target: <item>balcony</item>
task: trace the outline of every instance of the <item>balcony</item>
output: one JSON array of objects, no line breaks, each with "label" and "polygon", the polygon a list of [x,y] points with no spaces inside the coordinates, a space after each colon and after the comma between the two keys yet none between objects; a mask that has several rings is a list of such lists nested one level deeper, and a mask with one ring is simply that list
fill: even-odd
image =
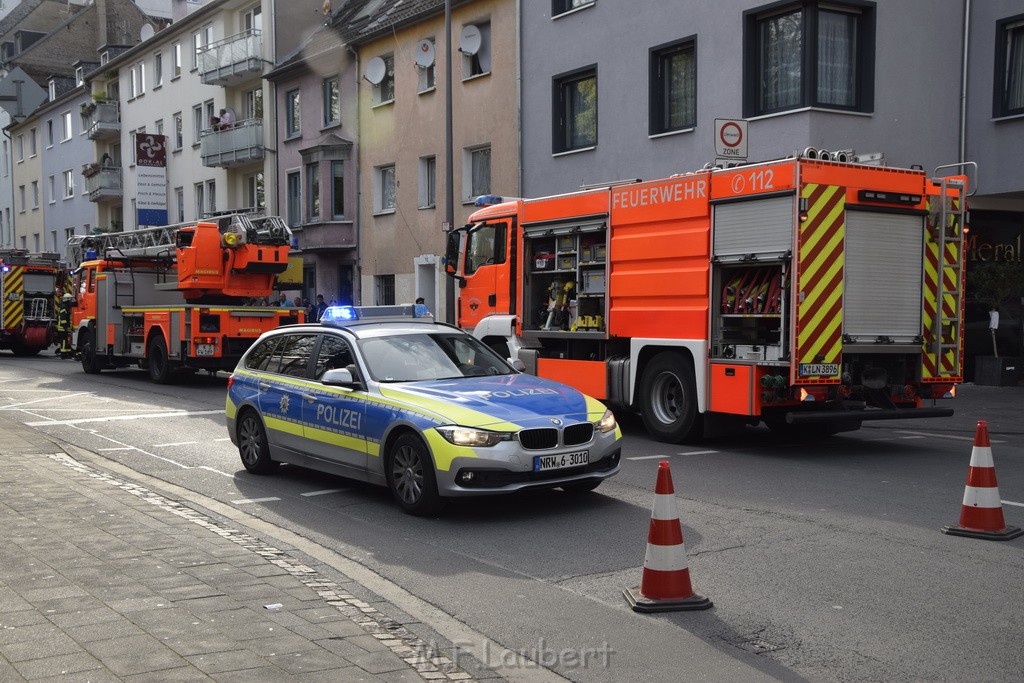
[{"label": "balcony", "polygon": [[342,253],[354,249],[357,245],[357,236],[354,223],[348,220],[320,223],[309,223],[296,226],[292,226],[293,232],[298,238],[298,246],[303,252],[318,253]]},{"label": "balcony", "polygon": [[199,72],[203,83],[208,85],[229,86],[261,76],[263,67],[261,34],[259,30],[251,29],[211,44],[198,53]]},{"label": "balcony", "polygon": [[249,119],[234,124],[231,128],[220,130],[208,129],[201,132],[201,153],[203,165],[209,167],[231,168],[262,160],[265,154],[263,134],[263,121],[255,119]]},{"label": "balcony", "polygon": [[[122,172],[120,168],[89,168],[82,170],[85,177],[85,184],[89,200],[93,202],[100,202],[120,200],[123,196]],[[91,163],[88,167],[95,167]]]},{"label": "balcony", "polygon": [[81,112],[84,130],[90,140],[99,141],[115,140],[119,138],[121,129],[119,114],[119,103],[115,101],[100,101],[98,102],[89,102],[82,105]]}]

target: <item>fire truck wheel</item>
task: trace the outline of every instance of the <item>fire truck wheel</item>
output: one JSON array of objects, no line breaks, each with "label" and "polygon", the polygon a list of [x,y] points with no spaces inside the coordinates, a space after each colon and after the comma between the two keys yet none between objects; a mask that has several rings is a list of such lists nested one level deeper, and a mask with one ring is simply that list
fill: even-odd
[{"label": "fire truck wheel", "polygon": [[28,347],[20,344],[16,344],[18,345],[13,346],[12,350],[15,356],[25,357],[37,355],[41,349]]},{"label": "fire truck wheel", "polygon": [[90,329],[83,332],[80,338],[81,358],[81,362],[83,370],[86,374],[99,374],[104,366],[97,355],[94,337],[94,330]]},{"label": "fire truck wheel", "polygon": [[444,500],[439,496],[433,462],[431,456],[418,436],[408,433],[398,437],[387,454],[385,467],[387,484],[395,499],[405,512],[417,516],[431,515],[440,511],[444,505]]},{"label": "fire truck wheel", "polygon": [[643,421],[649,433],[659,441],[672,443],[699,440],[703,433],[703,421],[697,410],[694,371],[692,366],[683,355],[671,352],[663,352],[652,358],[643,371],[639,401]]},{"label": "fire truck wheel", "polygon": [[147,365],[150,377],[155,382],[159,384],[168,384],[172,382],[174,378],[175,364],[169,360],[167,347],[163,337],[158,334],[151,338],[147,355]]},{"label": "fire truck wheel", "polygon": [[271,459],[265,430],[259,417],[255,411],[247,409],[239,417],[237,430],[238,448],[243,465],[250,473],[262,475],[272,473],[279,464]]}]

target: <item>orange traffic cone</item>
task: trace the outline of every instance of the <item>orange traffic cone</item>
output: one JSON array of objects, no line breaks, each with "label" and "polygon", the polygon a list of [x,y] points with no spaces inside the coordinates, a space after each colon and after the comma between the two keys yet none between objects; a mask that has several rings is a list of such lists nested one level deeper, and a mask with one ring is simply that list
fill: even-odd
[{"label": "orange traffic cone", "polygon": [[650,521],[647,547],[641,583],[638,588],[624,590],[624,595],[635,612],[653,612],[708,609],[713,605],[709,599],[695,594],[692,588],[680,522],[669,465],[668,461],[662,461],[659,465],[652,516]]},{"label": "orange traffic cone", "polygon": [[986,421],[978,421],[975,439],[968,473],[959,525],[942,527],[941,531],[947,534],[992,540],[1009,540],[1024,534],[1019,527],[1006,527],[998,488]]}]

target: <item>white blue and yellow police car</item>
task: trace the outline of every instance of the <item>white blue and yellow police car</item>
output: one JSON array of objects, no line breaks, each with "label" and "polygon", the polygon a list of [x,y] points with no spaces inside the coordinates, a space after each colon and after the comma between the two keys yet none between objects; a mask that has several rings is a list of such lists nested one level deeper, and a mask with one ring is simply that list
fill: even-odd
[{"label": "white blue and yellow police car", "polygon": [[558,487],[571,492],[589,491],[619,471],[621,432],[612,413],[599,401],[565,385],[522,373],[472,336],[452,326],[434,321],[424,306],[330,307],[319,324],[289,325],[263,334],[241,359],[229,381],[226,403],[227,428],[247,471],[266,475],[283,462],[387,486],[404,510],[414,515],[438,512],[446,498]]}]

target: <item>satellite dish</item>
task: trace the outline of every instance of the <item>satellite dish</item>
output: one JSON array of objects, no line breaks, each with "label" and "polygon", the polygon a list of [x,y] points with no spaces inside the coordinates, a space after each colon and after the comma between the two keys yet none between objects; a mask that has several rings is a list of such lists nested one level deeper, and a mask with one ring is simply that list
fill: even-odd
[{"label": "satellite dish", "polygon": [[154,27],[150,24],[146,23],[141,27],[140,34],[140,40],[145,41],[153,37],[155,32]]},{"label": "satellite dish", "polygon": [[460,51],[471,56],[476,54],[479,50],[482,43],[482,39],[480,31],[478,27],[474,25],[467,25],[462,29],[460,41]]},{"label": "satellite dish", "polygon": [[415,60],[416,65],[422,68],[428,68],[434,64],[435,56],[435,49],[433,41],[429,39],[423,39],[418,42]]},{"label": "satellite dish", "polygon": [[381,57],[377,56],[368,61],[365,69],[364,76],[371,84],[376,85],[380,84],[385,76],[387,67],[385,62]]}]

